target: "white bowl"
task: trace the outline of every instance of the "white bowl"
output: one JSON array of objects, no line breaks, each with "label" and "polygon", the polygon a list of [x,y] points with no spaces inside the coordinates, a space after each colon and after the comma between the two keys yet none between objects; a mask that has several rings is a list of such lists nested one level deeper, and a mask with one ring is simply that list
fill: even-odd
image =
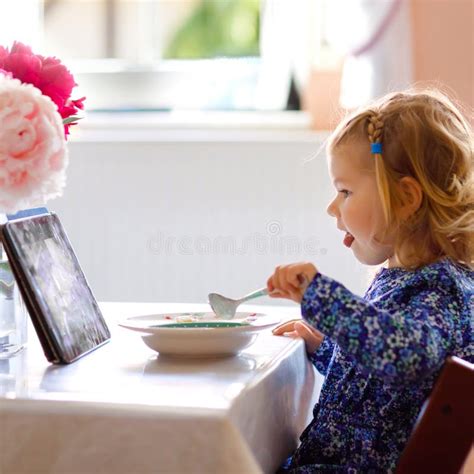
[{"label": "white bowl", "polygon": [[[118,325],[140,333],[145,344],[149,347],[162,355],[168,355],[186,357],[204,357],[227,356],[235,355],[255,341],[259,332],[263,329],[273,326],[279,322],[280,318],[257,313],[237,313],[235,318],[231,320],[225,320],[217,319],[214,313],[193,313],[200,315],[199,320],[195,322],[176,322],[180,318],[184,318],[191,313],[179,313],[175,314],[166,314],[141,316],[129,318]],[[192,325],[202,326],[210,323],[210,325],[243,324],[235,327],[188,327]]]}]

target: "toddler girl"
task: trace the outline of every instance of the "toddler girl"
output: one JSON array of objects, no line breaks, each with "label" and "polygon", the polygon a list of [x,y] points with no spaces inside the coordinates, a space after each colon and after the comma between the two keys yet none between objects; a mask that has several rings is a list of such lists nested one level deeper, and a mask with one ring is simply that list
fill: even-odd
[{"label": "toddler girl", "polygon": [[314,409],[314,419],[301,435],[301,445],[282,467],[280,472],[304,473],[327,472],[393,472],[423,403],[430,393],[446,358],[453,355],[474,363],[473,327],[474,303],[474,194],[472,130],[455,107],[442,93],[429,92],[392,94],[351,115],[338,126],[328,142],[329,170],[337,194],[327,209],[343,233],[342,242],[360,262],[369,265],[387,264],[377,274],[362,299],[339,283],[320,273],[312,263],[298,263],[278,267],[268,281],[269,292],[301,303],[303,322],[290,322],[276,329],[275,334],[289,333],[303,336],[312,362],[325,379],[319,400]]}]

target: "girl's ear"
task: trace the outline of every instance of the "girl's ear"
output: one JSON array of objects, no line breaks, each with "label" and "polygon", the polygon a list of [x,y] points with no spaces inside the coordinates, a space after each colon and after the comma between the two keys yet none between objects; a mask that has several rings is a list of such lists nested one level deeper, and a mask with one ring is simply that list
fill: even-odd
[{"label": "girl's ear", "polygon": [[402,220],[406,220],[410,217],[420,208],[423,197],[423,192],[421,186],[417,180],[412,177],[407,176],[400,179],[398,184],[401,200],[401,207],[399,210],[399,216]]}]

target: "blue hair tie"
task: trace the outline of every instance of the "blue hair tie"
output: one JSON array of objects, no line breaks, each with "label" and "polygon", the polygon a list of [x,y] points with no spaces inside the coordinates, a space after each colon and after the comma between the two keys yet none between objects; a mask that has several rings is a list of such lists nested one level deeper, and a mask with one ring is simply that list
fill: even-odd
[{"label": "blue hair tie", "polygon": [[371,153],[374,154],[381,154],[382,152],[382,143],[371,143]]}]

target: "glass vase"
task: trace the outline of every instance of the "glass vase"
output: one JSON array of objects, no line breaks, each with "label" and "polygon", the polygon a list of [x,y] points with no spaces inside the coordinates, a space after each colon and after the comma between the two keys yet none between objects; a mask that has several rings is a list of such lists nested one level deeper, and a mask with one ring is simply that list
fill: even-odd
[{"label": "glass vase", "polygon": [[0,360],[9,358],[15,356],[26,346],[27,340],[27,327],[28,313],[9,263],[7,255],[3,248],[3,244],[0,241]]}]

